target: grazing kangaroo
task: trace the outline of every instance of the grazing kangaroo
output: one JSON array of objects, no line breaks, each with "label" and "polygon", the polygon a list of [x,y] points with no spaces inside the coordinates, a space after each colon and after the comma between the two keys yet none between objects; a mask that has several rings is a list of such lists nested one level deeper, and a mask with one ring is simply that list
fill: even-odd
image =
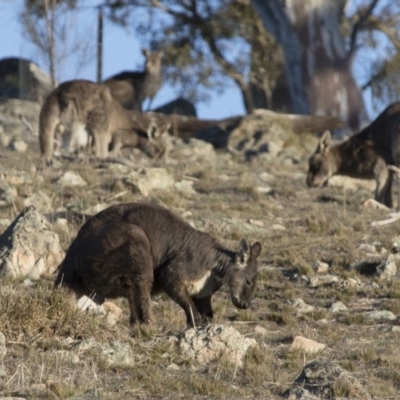
[{"label": "grazing kangaroo", "polygon": [[117,154],[122,147],[138,147],[151,158],[163,151],[163,145],[160,139],[163,127],[155,130],[152,124],[148,130],[151,134],[139,128],[138,124],[133,119],[131,113],[123,108],[117,100],[113,98],[108,87],[85,80],[72,80],[60,84],[48,97],[42,107],[39,119],[39,138],[40,150],[46,164],[50,164],[53,156],[54,139],[57,134],[62,133],[63,148],[70,152],[89,147],[90,139],[94,140],[95,156],[103,158],[107,157],[110,150],[113,155]]},{"label": "grazing kangaroo", "polygon": [[388,165],[400,166],[400,102],[396,102],[387,107],[369,126],[340,144],[331,147],[331,137],[329,131],[325,131],[314,154],[309,158],[309,168],[306,182],[309,187],[321,187],[328,182],[329,178],[334,175],[346,175],[356,178],[376,180],[375,200],[389,207],[393,206],[391,191],[393,176],[393,172],[387,169]]},{"label": "grazing kangaroo", "polygon": [[130,324],[145,323],[150,322],[150,309],[151,295],[164,292],[184,309],[189,327],[205,323],[213,317],[211,297],[225,282],[228,286],[233,304],[239,308],[249,308],[257,280],[257,259],[261,251],[261,245],[258,241],[252,245],[245,239],[241,239],[238,251],[231,250],[221,245],[208,234],[195,229],[174,213],[162,207],[148,204],[132,203],[112,206],[89,219],[82,227],[67,251],[65,258],[59,267],[55,286],[63,285],[75,292],[78,298],[84,295],[91,296],[96,303],[102,304],[106,298],[126,297],[130,306]]},{"label": "grazing kangaroo", "polygon": [[111,77],[104,81],[104,84],[109,87],[113,96],[127,109],[133,109],[138,111],[142,111],[142,104],[148,97],[150,100],[148,111],[150,109],[152,101],[162,84],[162,75],[161,75],[163,51],[150,52],[148,49],[142,49],[142,52],[146,58],[144,71],[124,71]]}]

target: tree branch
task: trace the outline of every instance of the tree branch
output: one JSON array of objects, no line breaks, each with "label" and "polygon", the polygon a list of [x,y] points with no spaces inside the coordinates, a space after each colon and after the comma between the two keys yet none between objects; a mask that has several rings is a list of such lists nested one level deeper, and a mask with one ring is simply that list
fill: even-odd
[{"label": "tree branch", "polygon": [[372,13],[379,0],[372,0],[371,4],[367,7],[364,13],[359,17],[358,21],[354,24],[352,32],[350,38],[350,45],[349,54],[350,56],[354,53],[356,44],[357,36],[360,29],[366,22],[368,18]]},{"label": "tree branch", "polygon": [[386,23],[378,18],[374,16],[370,16],[368,19],[368,26],[372,29],[376,29],[386,34],[398,51],[400,52],[400,36],[397,31],[395,27],[391,27]]}]

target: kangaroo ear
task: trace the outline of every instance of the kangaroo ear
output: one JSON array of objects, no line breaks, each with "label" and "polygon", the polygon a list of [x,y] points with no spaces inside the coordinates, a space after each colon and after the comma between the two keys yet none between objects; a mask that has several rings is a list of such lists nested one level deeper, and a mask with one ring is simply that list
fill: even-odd
[{"label": "kangaroo ear", "polygon": [[321,137],[317,148],[317,152],[322,153],[327,152],[331,144],[331,135],[329,130],[326,130]]},{"label": "kangaroo ear", "polygon": [[157,127],[155,123],[153,122],[151,122],[146,132],[149,139],[155,139],[157,136]]},{"label": "kangaroo ear", "polygon": [[258,258],[261,252],[262,248],[261,244],[259,242],[255,242],[252,246],[251,249],[251,253],[253,258],[256,259]]},{"label": "kangaroo ear", "polygon": [[250,256],[251,248],[249,241],[246,239],[242,238],[239,244],[239,252],[238,250],[239,261],[240,265],[244,266]]}]

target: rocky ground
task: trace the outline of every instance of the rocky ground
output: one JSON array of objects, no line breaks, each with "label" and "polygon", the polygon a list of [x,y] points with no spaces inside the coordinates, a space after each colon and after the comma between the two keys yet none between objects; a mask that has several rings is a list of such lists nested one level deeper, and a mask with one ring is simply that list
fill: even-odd
[{"label": "rocky ground", "polygon": [[[325,189],[308,189],[305,184],[308,158],[316,146],[317,139],[311,135],[292,133],[258,115],[247,117],[231,136],[228,149],[215,151],[207,142],[171,139],[168,159],[153,162],[137,151],[125,153],[130,165],[106,162],[89,162],[84,158],[73,161],[58,158],[52,169],[41,169],[37,136],[37,108],[15,102],[0,106],[0,248],[0,399],[245,399],[400,399],[400,317],[398,264],[400,245],[400,225],[396,223],[374,226],[374,222],[384,220],[389,212],[362,205],[372,196],[374,183],[337,178]],[[97,309],[86,301],[77,308],[63,290],[52,291],[52,274],[85,218],[112,204],[134,201],[157,202],[175,211],[197,228],[208,232],[228,245],[236,247],[241,237],[263,243],[258,284],[251,310],[237,310],[223,289],[214,296],[215,324],[196,330],[185,330],[184,312],[164,295],[152,299],[153,323],[140,330],[134,338],[129,335],[127,303],[121,299]]]}]

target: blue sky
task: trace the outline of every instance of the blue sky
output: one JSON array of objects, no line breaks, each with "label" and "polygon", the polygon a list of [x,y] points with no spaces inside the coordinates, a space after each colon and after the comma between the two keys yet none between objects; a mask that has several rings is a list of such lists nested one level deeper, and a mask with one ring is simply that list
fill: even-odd
[{"label": "blue sky", "polygon": [[[142,46],[134,37],[133,32],[110,23],[105,18],[104,23],[103,64],[103,79],[123,70],[142,70],[144,58],[140,50]],[[15,56],[31,59],[44,69],[44,66],[38,56],[37,50],[24,39],[18,17],[18,13],[21,8],[22,0],[0,0],[0,58]],[[221,118],[244,113],[244,109],[240,92],[233,83],[228,86],[223,94],[213,96],[209,102],[196,104],[198,116],[202,118]],[[100,3],[100,0],[86,0],[84,3],[87,9],[82,9],[79,13],[79,25],[83,23],[89,35],[96,41],[97,14],[96,10],[90,7]],[[76,64],[72,63],[64,68],[62,80],[81,78],[96,80],[96,60],[95,55],[91,62],[77,74]],[[164,84],[154,99],[152,107],[156,107],[173,99],[177,96],[173,87]],[[360,53],[356,58],[354,66],[356,80],[363,82],[363,66],[370,55]],[[369,93],[364,96],[370,118],[374,118],[378,111],[372,109]]]}]

